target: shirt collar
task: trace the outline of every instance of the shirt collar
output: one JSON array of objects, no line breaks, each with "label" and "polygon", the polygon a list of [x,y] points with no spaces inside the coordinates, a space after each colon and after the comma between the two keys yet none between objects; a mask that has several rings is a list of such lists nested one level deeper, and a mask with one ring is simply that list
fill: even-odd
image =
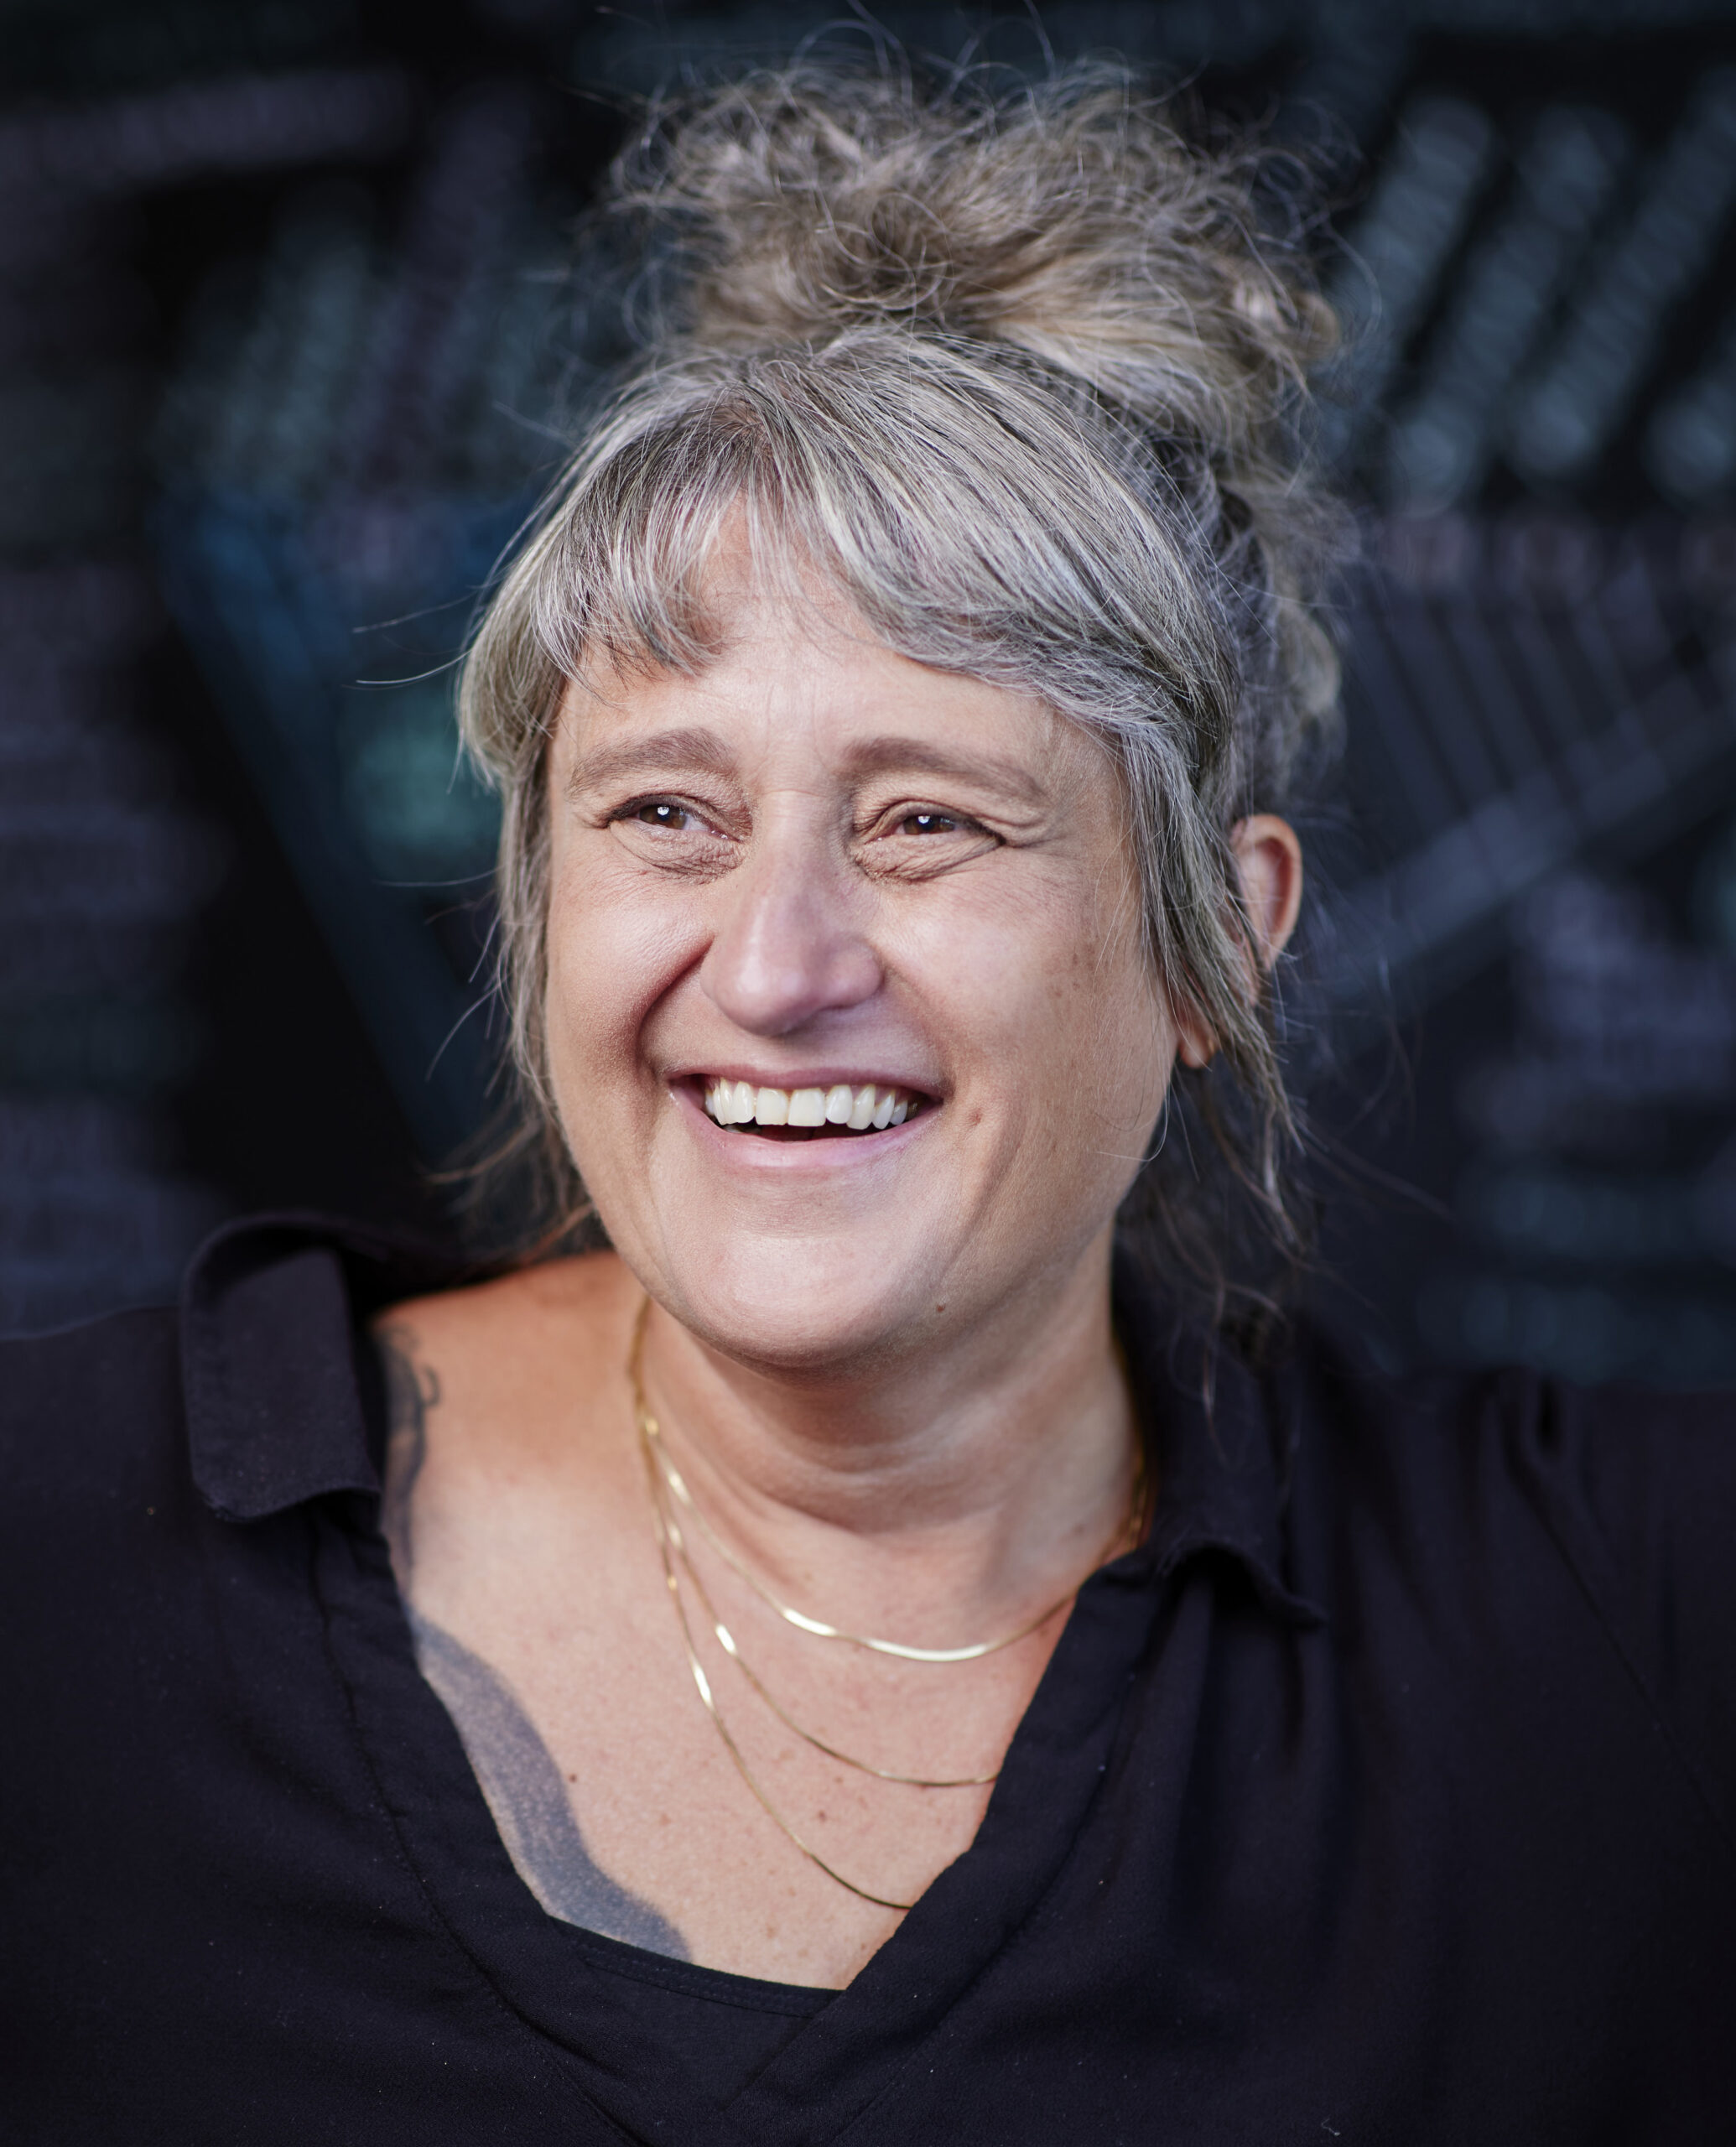
[{"label": "shirt collar", "polygon": [[1277,1382],[1264,1383],[1229,1345],[1175,1322],[1128,1266],[1118,1265],[1115,1280],[1116,1323],[1139,1414],[1151,1441],[1158,1492],[1155,1521],[1145,1544],[1125,1562],[1130,1569],[1161,1582],[1196,1557],[1220,1552],[1241,1565],[1263,1607],[1292,1624],[1322,1623],[1324,1613],[1287,1585],[1284,1515],[1296,1432]]},{"label": "shirt collar", "polygon": [[181,1306],[185,1386],[192,1470],[200,1494],[221,1517],[240,1522],[255,1520],[337,1490],[377,1494],[380,1485],[362,1402],[366,1378],[359,1323],[368,1313],[402,1297],[458,1281],[466,1271],[460,1263],[434,1249],[313,1215],[287,1213],[228,1225],[205,1243],[189,1271]]},{"label": "shirt collar", "polygon": [[[361,1399],[368,1384],[361,1325],[370,1313],[407,1296],[450,1286],[476,1272],[439,1250],[309,1214],[284,1214],[229,1224],[208,1240],[190,1269],[182,1302],[185,1393],[193,1474],[203,1498],[224,1519],[250,1522],[330,1492],[379,1493],[380,1479]],[[1195,1556],[1222,1552],[1242,1565],[1264,1606],[1292,1622],[1318,1623],[1322,1614],[1285,1584],[1282,1516],[1289,1443],[1281,1436],[1275,1401],[1232,1351],[1176,1327],[1129,1268],[1116,1271],[1116,1321],[1138,1409],[1152,1441],[1159,1491],[1156,1519],[1146,1542],[1110,1570],[1159,1583]]]}]

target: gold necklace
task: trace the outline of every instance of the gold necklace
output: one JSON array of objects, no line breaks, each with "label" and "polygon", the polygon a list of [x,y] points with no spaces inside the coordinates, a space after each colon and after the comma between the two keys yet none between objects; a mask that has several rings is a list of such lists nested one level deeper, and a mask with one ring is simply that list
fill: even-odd
[{"label": "gold necklace", "polygon": [[[982,1777],[979,1782],[931,1781],[885,1773],[833,1749],[791,1721],[745,1663],[713,1609],[686,1552],[674,1515],[667,1511],[660,1479],[673,1479],[671,1487],[733,1570],[787,1621],[817,1637],[837,1640],[912,1660],[940,1662],[970,1660],[996,1651],[1034,1630],[1071,1599],[1063,1597],[1037,1619],[1006,1639],[961,1651],[918,1651],[847,1633],[801,1616],[761,1588],[710,1530],[660,1446],[660,1427],[648,1409],[642,1380],[642,1345],[651,1303],[647,1294],[636,1317],[627,1365],[660,1557],[692,1677],[704,1709],[745,1785],[784,1836],[827,1877],[856,1897],[902,1915],[916,1905],[875,1894],[845,1876],[817,1852],[777,1810],[754,1775],[727,1725],[698,1655],[677,1574],[678,1557],[711,1619],[715,1634],[772,1711],[791,1729],[829,1756],[886,1780],[927,1788],[980,1786],[995,1777]],[[1099,1564],[1131,1534],[1136,1541],[1145,1520],[1147,1484],[1142,1447],[1137,1462],[1128,1515],[1108,1546]]]},{"label": "gold necklace", "polygon": [[[684,1575],[720,1646],[739,1669],[756,1694],[787,1729],[822,1754],[851,1768],[886,1782],[929,1790],[950,1790],[990,1785],[999,1778],[999,1768],[982,1775],[956,1778],[914,1777],[881,1768],[846,1753],[815,1734],[794,1719],[775,1697],[741,1653],[735,1639],[720,1619],[689,1552],[677,1519],[666,1505],[658,1502],[659,1523],[673,1552],[675,1567]],[[654,1472],[650,1477],[654,1502],[657,1502],[657,1480]],[[676,1590],[678,1602],[680,1589],[678,1578]]]},{"label": "gold necklace", "polygon": [[[1029,1636],[1070,1603],[1081,1583],[1078,1583],[1025,1625],[997,1639],[951,1649],[926,1649],[849,1631],[812,1618],[787,1604],[764,1586],[719,1536],[697,1505],[683,1476],[663,1446],[660,1426],[649,1410],[642,1379],[642,1347],[651,1302],[647,1295],[642,1301],[633,1329],[627,1367],[640,1435],[671,1494],[688,1512],[709,1543],[741,1581],[783,1620],[812,1637],[842,1643],[895,1658],[924,1663],[945,1664],[979,1660],[1000,1651]],[[1091,1570],[1108,1562],[1130,1537],[1136,1541],[1144,1520],[1148,1490],[1143,1442],[1140,1443],[1127,1513],[1098,1557]]]},{"label": "gold necklace", "polygon": [[801,1853],[837,1884],[866,1902],[902,1913],[907,1912],[916,1904],[878,1895],[845,1877],[807,1843],[774,1805],[752,1771],[724,1719],[696,1650],[676,1576],[661,1506],[657,1504],[647,1455],[647,1481],[652,1485],[653,1514],[666,1584],[675,1609],[690,1671],[705,1711],[746,1787],[774,1823]]}]

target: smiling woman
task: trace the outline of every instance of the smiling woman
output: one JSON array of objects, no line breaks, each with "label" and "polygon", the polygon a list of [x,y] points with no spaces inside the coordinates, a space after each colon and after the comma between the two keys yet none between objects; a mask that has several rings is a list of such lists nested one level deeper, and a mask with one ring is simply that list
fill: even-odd
[{"label": "smiling woman", "polygon": [[648,346],[588,432],[479,626],[461,690],[466,740],[504,799],[499,896],[523,1146],[542,1167],[518,1258],[479,1276],[302,1218],[233,1229],[200,1255],[176,1328],[152,1313],[13,1352],[10,1585],[67,1604],[62,1636],[16,1666],[13,1718],[53,1728],[6,1772],[28,1942],[13,1955],[21,2139],[439,2141],[926,2142],[1678,2141],[1722,2135],[1732,2103],[1733,1442],[1721,1404],[1563,1394],[1531,1380],[1382,1381],[1279,1304],[1305,1248],[1274,983],[1302,902],[1301,851],[1283,810],[1332,739],[1335,669],[1312,610],[1338,527],[1307,477],[1301,398],[1332,327],[1309,283],[1293,176],[1100,70],[1012,95],[800,69],[659,114],[614,175],[611,213],[637,218],[654,288]]}]

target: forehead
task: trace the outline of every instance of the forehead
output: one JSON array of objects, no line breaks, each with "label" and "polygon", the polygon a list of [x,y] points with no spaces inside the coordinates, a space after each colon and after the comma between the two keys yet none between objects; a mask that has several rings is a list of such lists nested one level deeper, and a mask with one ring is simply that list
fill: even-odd
[{"label": "forehead", "polygon": [[625,759],[709,766],[737,775],[777,763],[870,770],[897,765],[956,771],[970,769],[1035,799],[1076,782],[1103,758],[1094,742],[1031,690],[928,665],[886,645],[834,590],[804,585],[793,589],[725,572],[708,591],[709,661],[678,669],[647,661],[596,663],[566,685],[554,740],[556,761],[581,778]]}]

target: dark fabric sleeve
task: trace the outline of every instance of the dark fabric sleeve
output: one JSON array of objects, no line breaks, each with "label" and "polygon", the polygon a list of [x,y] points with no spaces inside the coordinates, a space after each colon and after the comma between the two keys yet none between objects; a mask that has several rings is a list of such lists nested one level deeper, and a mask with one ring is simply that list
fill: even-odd
[{"label": "dark fabric sleeve", "polygon": [[1583,1391],[1514,1375],[1510,1381],[1518,1469],[1607,1639],[1736,1860],[1736,1395],[1666,1395],[1617,1388]]},{"label": "dark fabric sleeve", "polygon": [[[91,1866],[90,1840],[107,1840],[149,1752],[149,1692],[161,1686],[176,1656],[187,1567],[185,1548],[196,1503],[186,1471],[174,1314],[166,1311],[124,1313],[54,1335],[0,1343],[0,1711],[11,1744],[0,1781],[0,1869],[30,1874],[23,1900],[13,1897],[14,1936],[29,1900],[47,1917],[57,1910],[49,1874]],[[21,1956],[8,1946],[0,1988]]]}]

